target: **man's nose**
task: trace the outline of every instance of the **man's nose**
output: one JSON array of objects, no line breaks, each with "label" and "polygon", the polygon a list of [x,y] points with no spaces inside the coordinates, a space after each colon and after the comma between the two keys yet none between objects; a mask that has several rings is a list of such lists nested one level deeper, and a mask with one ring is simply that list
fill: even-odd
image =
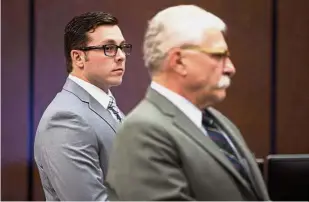
[{"label": "man's nose", "polygon": [[119,48],[118,47],[117,54],[115,55],[115,59],[117,62],[124,61],[126,57],[125,53],[122,51],[124,50],[122,50]]},{"label": "man's nose", "polygon": [[226,73],[230,75],[231,78],[234,74],[235,76],[236,70],[236,69],[230,58],[227,58],[226,61],[224,68],[224,73]]}]

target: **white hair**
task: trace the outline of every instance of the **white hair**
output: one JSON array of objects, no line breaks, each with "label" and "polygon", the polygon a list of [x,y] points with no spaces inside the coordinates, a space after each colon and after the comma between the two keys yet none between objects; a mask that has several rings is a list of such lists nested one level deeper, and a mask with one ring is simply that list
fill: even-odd
[{"label": "white hair", "polygon": [[225,31],[226,27],[225,23],[219,18],[213,14],[195,5],[181,5],[170,7],[159,12],[149,21],[147,29],[144,38],[143,50],[145,66],[152,72],[159,68],[167,53],[171,48],[178,47],[185,44],[191,44],[198,45],[202,40],[207,29],[217,29],[221,31]]}]

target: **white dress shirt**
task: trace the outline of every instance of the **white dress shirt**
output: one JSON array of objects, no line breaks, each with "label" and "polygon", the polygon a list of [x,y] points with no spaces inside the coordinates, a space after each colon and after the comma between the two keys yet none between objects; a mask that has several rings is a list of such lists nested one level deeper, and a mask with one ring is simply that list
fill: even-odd
[{"label": "white dress shirt", "polygon": [[202,129],[202,112],[198,108],[185,98],[176,93],[172,91],[153,81],[151,83],[151,88],[158,92],[159,93],[170,101],[186,115],[198,128]]},{"label": "white dress shirt", "polygon": [[[110,101],[110,96],[114,98],[110,90],[108,90],[108,94],[101,89],[94,85],[79,78],[70,74],[68,77],[70,79],[80,86],[85,90],[92,96],[106,109],[108,108],[108,105]],[[116,116],[112,113],[110,114],[117,120]]]}]

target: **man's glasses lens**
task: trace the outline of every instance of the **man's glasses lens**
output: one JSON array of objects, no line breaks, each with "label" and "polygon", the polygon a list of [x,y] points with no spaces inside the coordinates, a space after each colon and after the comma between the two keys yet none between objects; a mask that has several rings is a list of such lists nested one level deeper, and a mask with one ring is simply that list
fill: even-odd
[{"label": "man's glasses lens", "polygon": [[130,55],[132,47],[132,45],[130,44],[125,44],[118,46],[114,44],[109,44],[111,45],[104,45],[103,48],[104,46],[104,51],[107,56],[115,56],[117,54],[118,48],[122,50],[126,56]]}]

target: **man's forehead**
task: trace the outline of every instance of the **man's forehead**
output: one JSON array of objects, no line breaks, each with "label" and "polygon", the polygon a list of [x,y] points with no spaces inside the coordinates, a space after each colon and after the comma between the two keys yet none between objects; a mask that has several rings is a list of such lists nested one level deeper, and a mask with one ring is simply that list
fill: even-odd
[{"label": "man's forehead", "polygon": [[124,43],[125,41],[126,40],[122,37],[118,38],[113,37],[115,38],[106,38],[98,42],[101,44],[113,44]]},{"label": "man's forehead", "polygon": [[227,48],[227,42],[226,44],[225,38],[222,32],[223,31],[217,30],[207,30],[204,35],[205,36],[203,41],[203,45],[206,46],[213,48]]},{"label": "man's forehead", "polygon": [[89,35],[93,42],[94,41],[95,41],[99,43],[103,42],[120,43],[124,41],[124,38],[120,29],[117,25],[113,25],[115,26],[103,26],[97,27],[95,31],[91,33],[89,33]]}]

